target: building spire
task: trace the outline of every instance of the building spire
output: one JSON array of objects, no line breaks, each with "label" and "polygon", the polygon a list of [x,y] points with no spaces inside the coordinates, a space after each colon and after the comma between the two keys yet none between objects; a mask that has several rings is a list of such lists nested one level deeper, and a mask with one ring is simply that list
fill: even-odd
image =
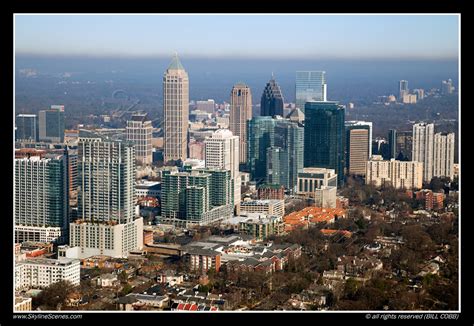
[{"label": "building spire", "polygon": [[175,51],[171,62],[168,68],[168,70],[185,70],[179,59],[178,55],[179,54]]}]

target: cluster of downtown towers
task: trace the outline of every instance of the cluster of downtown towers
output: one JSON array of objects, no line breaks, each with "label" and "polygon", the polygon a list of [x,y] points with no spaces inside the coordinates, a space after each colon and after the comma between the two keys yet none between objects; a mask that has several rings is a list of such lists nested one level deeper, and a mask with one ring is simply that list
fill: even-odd
[{"label": "cluster of downtown towers", "polygon": [[[162,174],[162,215],[186,220],[192,210],[197,218],[203,216],[215,221],[215,214],[228,216],[229,208],[240,203],[240,170],[248,171],[256,183],[278,184],[295,193],[297,176],[306,167],[335,169],[339,185],[343,183],[345,154],[345,107],[326,99],[325,73],[320,71],[297,72],[296,89],[296,106],[287,117],[282,117],[284,101],[280,88],[273,77],[266,86],[261,99],[261,116],[252,117],[252,98],[250,88],[243,83],[236,83],[231,91],[229,129],[218,131],[206,144],[206,169]],[[135,186],[136,160],[139,146],[80,130],[77,150],[71,150],[64,142],[64,106],[58,106],[40,113],[40,130],[45,130],[40,138],[51,137],[48,141],[59,144],[54,151],[49,150],[42,153],[21,150],[16,153],[15,166],[15,241],[56,241],[69,244],[67,257],[82,258],[94,255],[127,256],[129,251],[142,248],[143,242],[143,220],[137,216],[135,208]],[[187,73],[176,54],[163,77],[164,121],[164,161],[184,161],[187,157],[189,105],[189,81]],[[70,224],[69,207],[69,195],[72,188],[77,189],[77,217]],[[182,201],[175,184],[169,184],[171,179],[186,183],[186,201]],[[75,159],[77,168],[75,178],[70,167]],[[232,149],[225,146],[228,142],[233,142]],[[186,214],[176,214],[175,210],[183,210]],[[23,123],[28,120],[28,115],[23,115]],[[17,132],[21,129],[17,121]]]},{"label": "cluster of downtown towers", "polygon": [[[251,179],[260,183],[279,184],[291,191],[295,190],[297,175],[305,167],[316,167],[334,169],[338,176],[338,185],[342,184],[343,180],[345,143],[345,108],[336,102],[327,101],[325,71],[298,71],[296,78],[296,107],[287,117],[283,117],[284,99],[280,88],[273,77],[267,84],[262,94],[260,116],[252,118],[252,95],[249,86],[241,82],[234,85],[231,92],[230,103],[229,129],[233,135],[239,137],[239,161],[242,169],[250,172]],[[185,160],[187,156],[187,133],[189,109],[189,77],[176,55],[164,75],[163,82],[164,112],[164,161]]]}]

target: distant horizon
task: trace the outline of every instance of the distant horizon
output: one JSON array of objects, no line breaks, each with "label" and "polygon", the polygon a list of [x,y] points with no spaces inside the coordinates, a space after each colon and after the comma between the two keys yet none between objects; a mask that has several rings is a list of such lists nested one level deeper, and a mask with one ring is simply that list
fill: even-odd
[{"label": "distant horizon", "polygon": [[323,60],[331,59],[386,60],[410,60],[429,59],[442,60],[459,59],[459,40],[460,14],[356,14],[352,15],[336,14],[273,14],[269,15],[255,14],[194,14],[184,15],[156,14],[82,15],[46,14],[42,15],[14,14],[15,50],[17,54],[65,56],[73,55],[82,57],[129,58],[169,57],[176,51],[182,57],[196,58],[313,59]]}]

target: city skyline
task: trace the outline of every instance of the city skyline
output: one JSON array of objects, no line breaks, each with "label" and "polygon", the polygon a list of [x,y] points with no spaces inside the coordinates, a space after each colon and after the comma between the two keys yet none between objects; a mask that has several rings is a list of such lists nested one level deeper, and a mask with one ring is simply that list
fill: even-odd
[{"label": "city skyline", "polygon": [[[176,51],[182,56],[220,58],[264,58],[335,59],[339,58],[380,59],[456,59],[459,54],[459,14],[441,15],[383,15],[379,14],[335,15],[298,14],[246,15],[227,14],[157,15],[59,15],[36,15],[16,14],[15,19],[15,49],[18,54],[53,55],[73,55],[93,57],[165,57]],[[281,46],[283,40],[292,40],[292,46]],[[180,29],[167,30],[170,24],[184,27]],[[263,26],[270,27],[274,33],[267,33]],[[324,33],[315,33],[311,31],[324,31]]]}]

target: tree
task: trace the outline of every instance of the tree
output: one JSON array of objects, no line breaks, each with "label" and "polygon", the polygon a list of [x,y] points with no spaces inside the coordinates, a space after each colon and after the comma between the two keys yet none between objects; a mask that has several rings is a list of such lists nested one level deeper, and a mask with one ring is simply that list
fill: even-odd
[{"label": "tree", "polygon": [[35,308],[40,306],[44,307],[48,310],[59,310],[63,307],[67,305],[68,297],[74,292],[75,288],[69,281],[62,280],[56,283],[54,283],[44,289],[37,297],[33,298],[33,305]]}]

